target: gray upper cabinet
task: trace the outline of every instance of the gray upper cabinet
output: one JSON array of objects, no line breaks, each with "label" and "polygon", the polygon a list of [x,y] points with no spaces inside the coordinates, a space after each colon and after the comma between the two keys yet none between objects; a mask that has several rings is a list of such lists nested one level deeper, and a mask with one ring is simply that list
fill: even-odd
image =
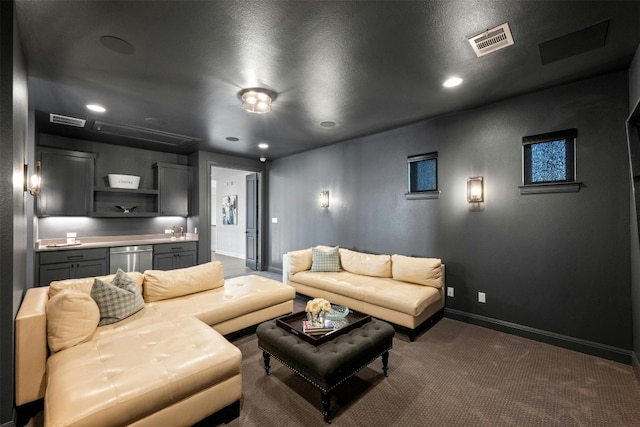
[{"label": "gray upper cabinet", "polygon": [[192,170],[190,166],[167,163],[156,163],[154,166],[154,174],[156,182],[156,187],[159,191],[159,214],[166,216],[181,216],[185,217],[189,215],[190,193],[192,186]]},{"label": "gray upper cabinet", "polygon": [[95,154],[73,151],[45,148],[40,148],[39,157],[42,163],[41,178],[41,192],[37,200],[37,216],[87,216],[92,210],[92,198]]}]

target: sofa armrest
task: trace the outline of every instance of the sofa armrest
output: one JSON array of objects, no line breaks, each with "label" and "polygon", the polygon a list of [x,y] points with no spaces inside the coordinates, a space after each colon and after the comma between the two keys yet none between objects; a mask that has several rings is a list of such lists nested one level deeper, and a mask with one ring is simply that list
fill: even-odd
[{"label": "sofa armrest", "polygon": [[46,315],[46,308],[49,286],[28,289],[17,314],[15,324],[15,397],[17,406],[43,398],[46,385],[46,363],[48,355]]},{"label": "sofa armrest", "polygon": [[282,283],[287,284],[288,284],[289,268],[289,259],[288,254],[284,254],[283,256],[282,267]]}]

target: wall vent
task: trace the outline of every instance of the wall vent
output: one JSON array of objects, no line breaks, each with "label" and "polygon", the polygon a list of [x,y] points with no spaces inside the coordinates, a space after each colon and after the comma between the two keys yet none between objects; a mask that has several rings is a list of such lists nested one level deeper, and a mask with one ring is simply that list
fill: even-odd
[{"label": "wall vent", "polygon": [[85,126],[86,120],[57,114],[50,113],[50,122],[57,124],[78,127],[82,128]]},{"label": "wall vent", "polygon": [[469,42],[477,56],[480,57],[487,54],[501,49],[514,44],[513,38],[509,26],[507,22],[497,27],[488,30],[469,39]]},{"label": "wall vent", "polygon": [[108,122],[101,120],[95,120],[90,130],[106,134],[122,137],[135,139],[163,145],[185,148],[201,140],[197,138],[136,126],[125,124],[112,122]]}]

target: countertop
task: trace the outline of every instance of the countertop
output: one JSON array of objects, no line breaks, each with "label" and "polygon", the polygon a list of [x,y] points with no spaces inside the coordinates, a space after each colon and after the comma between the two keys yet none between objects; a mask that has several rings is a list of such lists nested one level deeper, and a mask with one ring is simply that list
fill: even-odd
[{"label": "countertop", "polygon": [[186,233],[185,238],[181,240],[179,236],[173,239],[167,234],[126,235],[112,236],[84,237],[80,236],[76,238],[76,244],[66,245],[66,238],[52,239],[44,239],[36,241],[35,246],[35,252],[41,252],[80,249],[144,245],[149,245],[167,243],[194,242],[199,241],[198,234],[190,233]]}]

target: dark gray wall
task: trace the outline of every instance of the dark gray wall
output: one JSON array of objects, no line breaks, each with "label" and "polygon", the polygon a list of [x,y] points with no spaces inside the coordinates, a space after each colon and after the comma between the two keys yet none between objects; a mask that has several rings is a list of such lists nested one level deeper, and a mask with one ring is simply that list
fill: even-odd
[{"label": "dark gray wall", "polygon": [[[43,133],[39,133],[37,144],[41,146],[87,152],[96,154],[95,169],[95,186],[106,186],[105,179],[108,173],[131,174],[141,176],[140,188],[154,189],[153,163],[163,162],[187,165],[187,156],[128,147],[106,144],[93,141],[70,138]],[[175,217],[129,218],[50,217],[37,219],[37,238],[41,239],[58,238],[64,238],[67,232],[77,232],[80,239],[84,236],[106,236],[132,234],[158,234],[174,225],[178,228],[187,226],[187,218]]]},{"label": "dark gray wall", "polygon": [[[637,213],[635,209],[637,202],[635,198],[633,190],[630,194],[632,202],[631,205],[631,255],[632,277],[632,290],[631,299],[633,315],[633,340],[634,364],[636,373],[640,379],[640,269],[640,252],[638,230]],[[639,45],[629,71],[629,111],[640,115],[640,45]],[[637,141],[637,135],[629,135],[630,139],[629,144],[633,141]],[[640,165],[634,163],[633,167],[638,170]]]},{"label": "dark gray wall", "polygon": [[27,77],[24,58],[15,22],[14,2],[0,2],[0,179],[0,425],[12,425],[14,420],[13,405],[14,401],[13,384],[14,322],[24,291],[27,287],[26,278],[26,200],[31,197],[23,193],[22,182],[13,177],[21,177],[25,160],[25,151],[28,114]]},{"label": "dark gray wall", "polygon": [[[281,255],[287,251],[325,243],[369,252],[439,257],[447,264],[446,284],[455,288],[455,298],[447,298],[447,309],[497,321],[511,323],[599,347],[611,348],[629,357],[632,346],[631,331],[629,237],[629,168],[624,125],[627,114],[628,80],[624,71],[519,97],[464,112],[422,121],[417,124],[273,161],[269,174],[269,217],[279,217],[278,224],[269,224],[269,263],[272,268],[281,268]],[[569,128],[578,128],[577,179],[585,184],[579,193],[520,195],[518,187],[521,183],[521,137]],[[408,155],[438,151],[440,200],[405,200]],[[474,211],[466,201],[466,178],[478,175],[485,177],[486,201],[481,210]],[[320,209],[317,196],[321,190],[330,190],[331,208]],[[486,292],[487,304],[477,303],[478,291]]]}]

